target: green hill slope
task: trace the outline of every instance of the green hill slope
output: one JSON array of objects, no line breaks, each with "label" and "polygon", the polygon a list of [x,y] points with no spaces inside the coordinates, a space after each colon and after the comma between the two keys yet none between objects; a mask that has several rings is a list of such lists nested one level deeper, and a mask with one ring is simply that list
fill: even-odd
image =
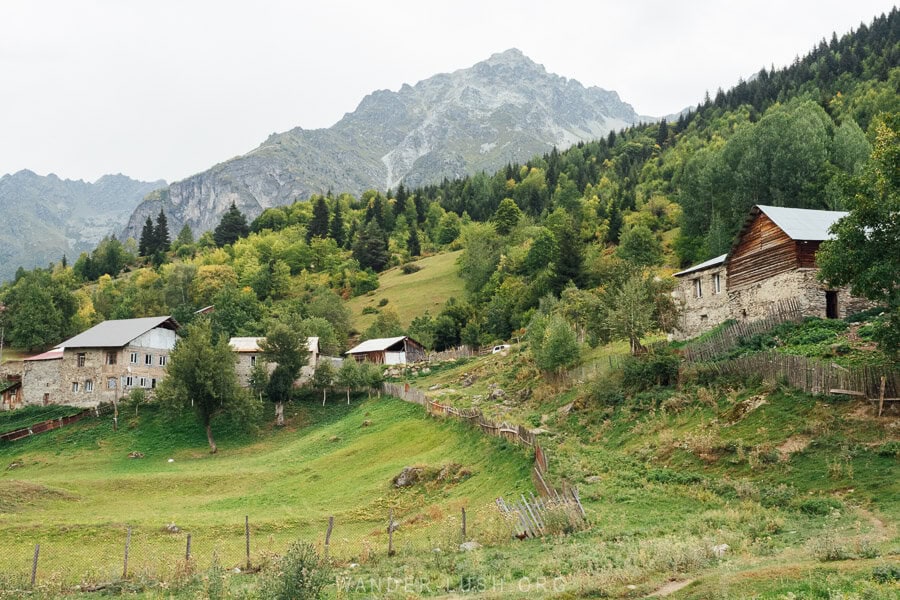
[{"label": "green hill slope", "polygon": [[[386,553],[385,527],[390,507],[402,528],[394,538],[399,547],[437,544],[449,515],[457,515],[461,506],[469,507],[476,523],[479,514],[496,496],[531,489],[528,458],[518,450],[498,451],[495,442],[460,426],[423,419],[422,408],[392,399],[369,400],[349,406],[339,402],[325,407],[302,404],[283,430],[266,432],[255,438],[235,438],[223,429],[219,455],[207,453],[203,433],[192,421],[168,425],[154,409],[142,408],[139,417],[122,416],[120,431],[112,432],[108,420],[92,421],[0,447],[0,464],[13,465],[0,476],[0,541],[7,550],[4,572],[25,576],[35,544],[41,543],[41,579],[57,571],[63,581],[77,581],[85,572],[107,581],[120,570],[126,527],[132,527],[132,570],[170,572],[185,551],[185,532],[192,533],[192,551],[201,565],[208,565],[215,548],[221,563],[228,568],[244,563],[244,516],[250,516],[254,561],[263,550],[281,552],[291,540],[304,539],[321,544],[329,516],[335,516],[332,556],[358,561],[367,554]],[[406,465],[440,466],[457,464],[448,478],[397,490],[390,482]],[[172,522],[183,531],[175,535],[164,528]],[[140,460],[127,457],[134,450],[145,454]]]},{"label": "green hill slope", "polygon": [[461,251],[440,254],[422,259],[413,263],[421,269],[417,272],[406,274],[398,267],[384,272],[379,276],[379,288],[371,293],[351,299],[347,304],[353,315],[353,325],[356,330],[361,332],[371,325],[375,318],[375,313],[364,314],[363,310],[368,307],[377,309],[382,301],[386,299],[385,307],[394,310],[399,316],[402,324],[405,328],[415,318],[422,315],[427,311],[433,316],[438,314],[450,297],[463,298],[465,294],[463,280],[459,277],[456,263]]}]

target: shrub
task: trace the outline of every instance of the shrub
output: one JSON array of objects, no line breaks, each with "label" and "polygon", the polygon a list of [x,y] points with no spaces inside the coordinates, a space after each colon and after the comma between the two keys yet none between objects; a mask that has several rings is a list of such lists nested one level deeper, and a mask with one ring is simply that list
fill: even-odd
[{"label": "shrub", "polygon": [[889,310],[885,307],[881,306],[877,306],[863,311],[852,314],[844,320],[848,323],[854,323],[867,321],[874,317],[876,317]]},{"label": "shrub", "polygon": [[759,496],[759,500],[761,505],[768,508],[788,506],[794,499],[797,494],[796,488],[789,485],[781,484],[773,487],[764,487],[760,489]]},{"label": "shrub", "polygon": [[362,314],[366,315],[371,314],[378,314],[378,311],[379,312],[377,308],[372,306],[365,306],[362,310]]},{"label": "shrub", "polygon": [[603,377],[590,384],[588,394],[589,400],[597,405],[604,407],[611,407],[621,405],[625,399],[625,395],[619,384],[608,377]]},{"label": "shrub", "polygon": [[420,271],[422,267],[414,263],[407,263],[401,266],[401,270],[403,274],[411,274]]},{"label": "shrub", "polygon": [[805,514],[816,516],[824,516],[830,514],[832,510],[840,510],[844,505],[837,499],[831,498],[815,497],[801,501],[798,505],[798,509]]},{"label": "shrub", "polygon": [[284,555],[279,559],[273,572],[269,573],[263,582],[263,597],[275,600],[294,600],[320,598],[324,587],[331,582],[331,566],[319,556],[314,546],[306,542],[297,541],[292,544]]},{"label": "shrub", "polygon": [[378,307],[382,307],[386,306],[389,302],[390,301],[386,298],[381,298],[378,303]]},{"label": "shrub", "polygon": [[891,564],[886,564],[877,566],[873,570],[872,579],[879,583],[891,583],[895,581],[900,581],[900,566]]},{"label": "shrub", "polygon": [[626,359],[623,365],[623,383],[626,388],[637,391],[646,390],[656,386],[671,386],[677,382],[680,359],[677,355],[667,352],[662,353],[651,353]]}]

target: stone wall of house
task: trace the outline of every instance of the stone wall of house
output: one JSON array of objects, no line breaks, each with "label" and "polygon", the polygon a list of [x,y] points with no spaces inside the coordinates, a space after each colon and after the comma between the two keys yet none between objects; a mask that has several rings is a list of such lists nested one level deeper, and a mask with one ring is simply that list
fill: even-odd
[{"label": "stone wall of house", "polygon": [[59,403],[60,395],[60,371],[62,359],[55,359],[51,360],[25,361],[22,384],[23,401],[24,405],[43,405],[45,394],[49,394],[47,400],[49,404]]},{"label": "stone wall of house", "polygon": [[[236,372],[240,385],[244,387],[249,387],[249,382],[253,367],[253,360],[260,361],[264,360],[261,353],[249,352],[237,352]],[[302,366],[300,376],[294,385],[299,385],[311,379],[318,361],[318,353],[311,352],[306,365]],[[268,371],[271,374],[275,367],[275,363],[268,364]]]},{"label": "stone wall of house", "polygon": [[[672,294],[682,309],[677,325],[673,333],[673,339],[683,340],[695,337],[709,330],[732,316],[726,286],[726,273],[724,264],[712,268],[687,274],[678,278],[678,285]],[[697,297],[696,280],[700,279],[702,296]],[[719,292],[715,286],[715,275],[719,275]]]},{"label": "stone wall of house", "polygon": [[[169,350],[135,345],[130,345],[123,348],[66,348],[60,366],[56,399],[53,403],[80,406],[94,406],[115,401],[126,395],[134,388],[143,388],[151,392],[165,376]],[[79,354],[84,354],[84,365],[79,366]],[[114,364],[109,364],[108,355],[115,356]]]},{"label": "stone wall of house", "polygon": [[[803,315],[826,318],[826,292],[830,289],[817,280],[817,269],[795,269],[737,289],[729,289],[727,294],[731,310],[731,319],[753,321],[765,318],[773,306],[780,301],[793,300],[798,303]],[[837,303],[838,317],[843,318],[873,305],[869,301],[851,296],[847,288],[837,289]]]}]

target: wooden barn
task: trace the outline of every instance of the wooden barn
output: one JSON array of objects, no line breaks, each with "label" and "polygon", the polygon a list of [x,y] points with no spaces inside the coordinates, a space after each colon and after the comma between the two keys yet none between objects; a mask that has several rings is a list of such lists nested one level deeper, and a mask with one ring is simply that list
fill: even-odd
[{"label": "wooden barn", "polygon": [[821,243],[830,238],[829,229],[836,221],[845,216],[847,212],[788,208],[757,205],[752,208],[729,253],[675,274],[680,283],[674,295],[681,300],[685,312],[673,336],[679,339],[694,337],[727,319],[752,321],[765,318],[773,307],[784,301],[793,301],[804,315],[826,318],[842,318],[870,306],[865,300],[851,296],[847,288],[833,289],[819,282],[815,257]]},{"label": "wooden barn", "polygon": [[10,376],[5,379],[0,379],[0,410],[12,410],[21,406],[23,402],[22,396],[21,383],[21,376]]},{"label": "wooden barn", "polygon": [[368,340],[351,349],[345,353],[359,362],[370,362],[376,364],[394,365],[411,363],[424,361],[426,357],[425,349],[421,344],[406,336],[389,338],[380,338]]}]

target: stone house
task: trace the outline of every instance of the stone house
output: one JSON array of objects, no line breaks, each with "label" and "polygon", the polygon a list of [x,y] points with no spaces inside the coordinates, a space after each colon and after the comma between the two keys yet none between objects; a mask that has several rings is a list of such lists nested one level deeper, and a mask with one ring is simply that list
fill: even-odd
[{"label": "stone house", "polygon": [[675,274],[679,284],[673,294],[682,303],[683,311],[673,335],[676,339],[687,339],[696,336],[728,319],[752,321],[764,318],[775,305],[784,300],[794,300],[803,315],[827,318],[843,318],[871,305],[868,301],[852,296],[847,288],[833,289],[818,281],[815,255],[822,241],[830,239],[830,226],[844,216],[847,212],[788,208],[757,205],[752,208],[729,253],[706,261]]},{"label": "stone house", "polygon": [[[229,341],[230,346],[237,356],[236,371],[240,384],[244,387],[249,387],[250,376],[254,367],[258,361],[264,360],[262,350],[258,345],[265,337],[232,337]],[[318,337],[307,337],[307,347],[309,354],[307,364],[302,367],[300,377],[295,383],[295,385],[301,384],[312,377],[319,360],[320,353]],[[274,370],[276,364],[269,364],[268,368],[270,373]]]},{"label": "stone house", "polygon": [[370,362],[376,364],[394,365],[420,362],[426,359],[425,349],[421,344],[407,336],[389,338],[380,338],[368,340],[347,351],[345,354],[353,358],[358,362]]},{"label": "stone house", "polygon": [[134,388],[154,389],[165,376],[168,357],[177,340],[178,323],[169,315],[143,318],[105,321],[62,343],[50,352],[25,359],[23,382],[25,404],[62,404],[80,406],[95,406],[101,403],[114,401],[126,395]]}]

